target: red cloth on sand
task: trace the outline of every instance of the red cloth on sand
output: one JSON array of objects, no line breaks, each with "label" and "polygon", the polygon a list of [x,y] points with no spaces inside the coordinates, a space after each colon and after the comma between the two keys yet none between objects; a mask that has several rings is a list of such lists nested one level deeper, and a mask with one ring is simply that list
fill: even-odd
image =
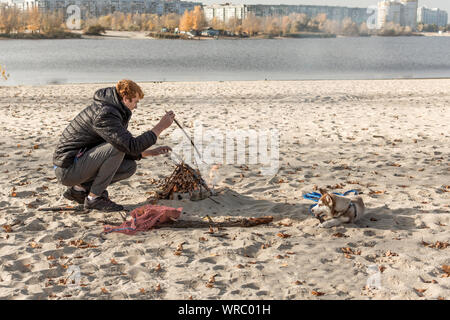
[{"label": "red cloth on sand", "polygon": [[148,204],[141,207],[137,208],[130,212],[131,220],[123,222],[121,226],[116,226],[104,225],[104,233],[115,232],[119,232],[130,235],[134,235],[138,231],[145,231],[149,230],[155,226],[172,220],[169,218],[178,219],[182,211],[182,208],[178,208],[178,209],[170,207],[153,205]]}]

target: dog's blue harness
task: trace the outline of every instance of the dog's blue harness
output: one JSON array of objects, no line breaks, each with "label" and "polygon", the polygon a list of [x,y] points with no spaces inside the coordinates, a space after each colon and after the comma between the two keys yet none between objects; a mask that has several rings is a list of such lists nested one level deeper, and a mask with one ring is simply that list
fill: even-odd
[{"label": "dog's blue harness", "polygon": [[[311,200],[315,202],[318,202],[322,195],[320,193],[316,192],[313,192],[305,194],[303,196],[304,199]],[[343,193],[339,193],[335,192],[332,194],[343,196],[345,196],[352,192],[356,195],[358,195],[358,191],[353,189]],[[351,208],[353,206],[355,210],[355,216],[356,214],[356,208],[354,203],[352,202],[350,202],[350,204],[349,208]],[[314,216],[311,209],[316,205],[314,204],[309,207],[309,212]]]}]

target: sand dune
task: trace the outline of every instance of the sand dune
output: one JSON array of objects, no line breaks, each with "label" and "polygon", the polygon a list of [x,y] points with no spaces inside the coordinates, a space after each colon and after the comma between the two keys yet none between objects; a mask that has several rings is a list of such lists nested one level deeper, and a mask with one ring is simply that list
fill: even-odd
[{"label": "sand dune", "polygon": [[[59,135],[70,120],[89,103],[95,90],[107,85],[100,84],[0,87],[0,104],[2,109],[0,147],[0,283],[0,299],[345,299],[450,299],[450,279],[441,266],[450,264],[448,243],[450,239],[450,129],[450,80],[380,80],[373,81],[225,82],[180,83],[142,83],[146,95],[133,116],[129,129],[136,135],[152,127],[167,109],[172,109],[188,131],[192,131],[196,120],[221,132],[240,129],[266,130],[276,128],[280,135],[280,169],[274,177],[260,174],[261,165],[222,165],[213,178],[218,194],[213,200],[191,201],[159,201],[164,205],[184,208],[181,219],[202,221],[207,214],[215,221],[225,221],[229,218],[274,216],[274,223],[251,228],[230,227],[211,234],[204,228],[183,229],[163,228],[132,236],[117,234],[101,235],[104,223],[121,223],[120,213],[43,212],[37,210],[44,207],[74,205],[62,197],[63,187],[55,183],[52,161],[52,154]],[[367,207],[367,215],[358,223],[322,230],[307,211],[312,202],[302,199],[302,194],[313,190],[316,185],[337,192],[355,189],[361,193]],[[140,161],[137,174],[127,181],[111,186],[108,190],[112,199],[131,209],[144,204],[156,187],[153,181],[167,176],[174,168],[165,156]],[[157,145],[174,145],[171,136],[175,126],[160,138]],[[370,278],[379,282],[374,288],[366,288]],[[184,245],[181,255],[173,254],[180,243]],[[71,279],[81,280],[72,285]]]}]

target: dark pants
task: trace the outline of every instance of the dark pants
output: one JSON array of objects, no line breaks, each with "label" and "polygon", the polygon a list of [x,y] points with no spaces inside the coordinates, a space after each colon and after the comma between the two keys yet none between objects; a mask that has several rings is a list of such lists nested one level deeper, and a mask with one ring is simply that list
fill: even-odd
[{"label": "dark pants", "polygon": [[55,173],[59,182],[66,186],[80,185],[95,195],[101,195],[106,188],[111,184],[118,181],[126,179],[132,176],[136,171],[137,166],[134,160],[124,159],[125,153],[118,150],[108,143],[104,143],[87,151],[73,163],[71,167],[65,168],[56,168]]}]

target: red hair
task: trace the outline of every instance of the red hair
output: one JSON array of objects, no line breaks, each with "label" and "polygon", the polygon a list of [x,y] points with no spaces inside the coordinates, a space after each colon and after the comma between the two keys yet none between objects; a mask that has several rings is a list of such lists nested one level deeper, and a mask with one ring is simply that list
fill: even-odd
[{"label": "red hair", "polygon": [[142,90],[139,85],[137,85],[134,81],[125,79],[119,81],[116,85],[117,94],[118,93],[122,100],[126,98],[130,100],[134,99],[138,94],[140,100],[141,99],[145,96]]}]

